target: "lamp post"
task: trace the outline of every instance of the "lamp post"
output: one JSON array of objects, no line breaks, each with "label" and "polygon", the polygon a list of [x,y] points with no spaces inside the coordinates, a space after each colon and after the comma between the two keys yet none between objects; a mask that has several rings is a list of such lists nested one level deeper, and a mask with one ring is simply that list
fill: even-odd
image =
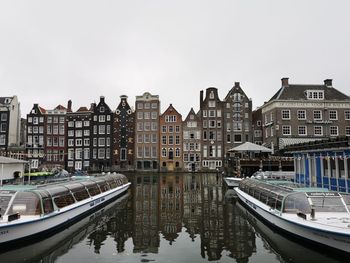
[{"label": "lamp post", "polygon": [[28,177],[28,184],[30,184],[31,170],[31,160],[28,161],[29,168],[28,172],[29,170]]}]

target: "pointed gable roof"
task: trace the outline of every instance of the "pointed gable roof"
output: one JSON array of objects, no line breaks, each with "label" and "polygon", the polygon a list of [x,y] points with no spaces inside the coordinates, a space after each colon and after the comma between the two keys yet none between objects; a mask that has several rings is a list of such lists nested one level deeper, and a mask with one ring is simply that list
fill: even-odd
[{"label": "pointed gable roof", "polygon": [[169,114],[170,113],[176,113],[174,114],[180,116],[181,119],[182,117],[182,115],[174,108],[172,104],[170,104],[168,108],[164,111],[164,113],[160,115],[160,117],[164,117],[164,116]]},{"label": "pointed gable roof", "polygon": [[[200,121],[200,119],[198,115],[199,114],[196,114],[193,108],[191,108],[187,116],[184,121],[184,122],[191,121]],[[191,119],[191,114],[193,117],[193,119]]]},{"label": "pointed gable roof", "polygon": [[60,105],[56,106],[55,110],[66,110],[68,109],[63,106],[59,104]]}]

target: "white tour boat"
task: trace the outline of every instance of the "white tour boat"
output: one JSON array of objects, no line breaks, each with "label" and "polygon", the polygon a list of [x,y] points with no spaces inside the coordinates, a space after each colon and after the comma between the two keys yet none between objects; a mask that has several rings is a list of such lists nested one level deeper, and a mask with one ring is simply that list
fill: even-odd
[{"label": "white tour boat", "polygon": [[41,236],[47,233],[52,233],[58,229],[67,226],[85,215],[113,200],[123,193],[129,188],[130,184],[125,176],[121,174],[112,174],[105,176],[80,179],[53,184],[32,186],[4,186],[0,188],[0,245],[8,244]]},{"label": "white tour boat", "polygon": [[241,181],[235,190],[238,196],[240,201],[269,224],[295,237],[303,239],[309,242],[350,254],[350,195],[336,192],[331,192],[326,189],[318,188],[303,188],[289,181],[258,180],[249,178]]}]

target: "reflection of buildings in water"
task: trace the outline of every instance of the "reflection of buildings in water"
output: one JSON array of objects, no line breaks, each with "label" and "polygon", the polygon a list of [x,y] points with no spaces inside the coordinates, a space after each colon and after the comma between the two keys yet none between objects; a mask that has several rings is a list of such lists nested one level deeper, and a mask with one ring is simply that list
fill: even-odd
[{"label": "reflection of buildings in water", "polygon": [[202,213],[201,184],[201,175],[197,174],[184,174],[183,185],[184,185],[183,190],[183,205],[184,209],[183,218],[183,222],[192,241],[194,241],[196,234],[200,234],[200,226],[202,222],[202,216],[201,218]]},{"label": "reflection of buildings in water", "polygon": [[104,243],[103,243],[109,236],[113,237],[116,244],[116,248],[118,252],[124,252],[125,243],[128,238],[132,236],[132,227],[129,222],[131,221],[132,215],[132,209],[130,206],[130,199],[129,202],[123,206],[116,207],[114,212],[110,215],[103,216],[96,224],[93,231],[89,234],[87,239],[90,246],[94,245],[94,253],[99,254],[100,250]]},{"label": "reflection of buildings in water", "polygon": [[[17,262],[21,261],[32,262],[54,262],[60,257],[67,253],[72,247],[86,239],[90,239],[90,244],[96,243],[95,252],[100,250],[96,249],[102,245],[99,241],[96,242],[90,238],[96,236],[94,234],[90,237],[90,233],[101,227],[101,221],[102,225],[113,218],[118,218],[126,210],[126,206],[130,196],[126,194],[97,211],[81,219],[81,220],[65,229],[45,239],[13,250],[5,251],[0,250],[0,254],[1,262]],[[103,239],[102,235],[98,235],[98,240]]]},{"label": "reflection of buildings in water", "polygon": [[160,230],[164,236],[164,238],[170,242],[170,245],[178,237],[178,233],[182,230],[183,201],[183,176],[175,175],[162,175],[160,183],[160,209],[159,213],[160,219]]},{"label": "reflection of buildings in water", "polygon": [[202,196],[203,208],[202,219],[203,223],[201,233],[201,254],[204,259],[205,257],[205,253],[207,253],[208,260],[217,260],[221,258],[221,253],[223,249],[224,243],[224,230],[223,207],[222,181],[222,177],[217,174],[202,174]]},{"label": "reflection of buildings in water", "polygon": [[256,250],[255,233],[251,225],[247,221],[242,213],[233,202],[227,202],[224,207],[224,213],[225,229],[224,234],[225,246],[228,251],[230,251],[230,257],[234,258],[238,262],[248,262],[249,258]]},{"label": "reflection of buildings in water", "polygon": [[133,203],[134,205],[133,209],[134,213],[133,224],[134,228],[133,235],[134,248],[133,250],[135,253],[142,252],[158,253],[158,250],[160,242],[158,231],[159,226],[158,217],[158,174],[154,175],[136,175],[133,180]]},{"label": "reflection of buildings in water", "polygon": [[112,221],[111,219],[108,223],[108,230],[112,233],[110,234],[114,239],[116,243],[116,248],[118,253],[124,252],[125,250],[125,243],[133,234],[133,228],[132,224],[129,223],[132,222],[133,214],[133,210],[131,200],[130,201],[125,208],[125,212],[120,214],[121,215],[115,216]]}]

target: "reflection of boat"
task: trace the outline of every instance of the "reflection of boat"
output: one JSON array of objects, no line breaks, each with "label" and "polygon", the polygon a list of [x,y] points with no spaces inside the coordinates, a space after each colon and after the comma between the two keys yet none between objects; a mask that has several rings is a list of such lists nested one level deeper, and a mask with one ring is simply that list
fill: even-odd
[{"label": "reflection of boat", "polygon": [[127,193],[119,198],[80,220],[76,223],[54,235],[43,240],[18,248],[14,248],[4,251],[0,251],[1,262],[21,262],[25,261],[32,262],[54,262],[56,258],[64,254],[76,244],[80,242],[96,229],[96,227],[102,220],[106,221],[105,217],[109,219],[117,214],[120,210],[125,208],[129,198]]},{"label": "reflection of boat", "polygon": [[34,186],[7,186],[0,188],[0,244],[15,242],[19,240],[28,240],[35,236],[41,236],[46,232],[51,232],[69,224],[85,214],[111,200],[127,190],[130,184],[125,176],[121,174],[115,174],[102,177],[98,177],[81,180],[75,180],[62,183]]},{"label": "reflection of boat", "polygon": [[243,179],[242,178],[230,177],[225,177],[223,178],[229,188],[233,188],[238,187],[239,182]]},{"label": "reflection of boat", "polygon": [[350,196],[345,194],[329,192],[325,189],[315,188],[300,188],[289,181],[273,181],[250,179],[245,179],[240,182],[239,187],[235,189],[239,198],[246,206],[272,225],[294,236],[311,242],[320,245],[347,253],[350,253],[350,215],[349,211],[350,205]]},{"label": "reflection of boat", "polygon": [[256,235],[260,237],[264,243],[264,246],[277,255],[279,261],[284,262],[328,262],[326,263],[338,262],[338,261],[328,256],[317,251],[306,247],[283,236],[279,233],[274,231],[255,216],[238,202],[236,204],[237,208],[242,211],[243,215],[242,216],[247,219],[251,226],[255,229]]}]

